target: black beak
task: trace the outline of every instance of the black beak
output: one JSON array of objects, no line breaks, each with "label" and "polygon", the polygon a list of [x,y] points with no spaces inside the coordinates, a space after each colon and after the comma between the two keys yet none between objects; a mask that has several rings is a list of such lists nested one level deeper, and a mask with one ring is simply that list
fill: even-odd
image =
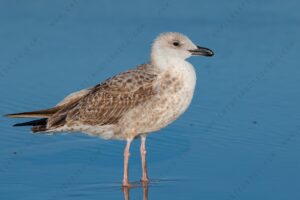
[{"label": "black beak", "polygon": [[215,53],[211,50],[207,48],[203,47],[197,46],[197,49],[189,50],[192,54],[192,55],[196,55],[209,56],[213,56],[214,54]]}]

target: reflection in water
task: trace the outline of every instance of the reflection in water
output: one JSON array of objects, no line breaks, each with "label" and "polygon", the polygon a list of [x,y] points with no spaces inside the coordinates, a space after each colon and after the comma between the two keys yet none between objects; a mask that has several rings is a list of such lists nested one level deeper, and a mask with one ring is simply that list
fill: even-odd
[{"label": "reflection in water", "polygon": [[[143,200],[148,200],[148,183],[142,183],[143,193]],[[125,200],[130,200],[130,189],[133,189],[130,187],[123,187],[124,197]]]}]

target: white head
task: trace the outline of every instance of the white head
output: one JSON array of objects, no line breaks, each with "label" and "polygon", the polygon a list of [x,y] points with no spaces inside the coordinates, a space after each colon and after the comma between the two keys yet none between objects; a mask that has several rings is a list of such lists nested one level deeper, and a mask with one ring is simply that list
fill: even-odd
[{"label": "white head", "polygon": [[182,34],[174,32],[166,32],[168,33],[163,33],[158,36],[154,41],[152,46],[151,59],[152,62],[156,62],[157,59],[163,59],[161,58],[168,59],[177,58],[185,60],[193,55],[213,56],[214,55],[213,51],[207,48],[197,46],[186,36]]}]

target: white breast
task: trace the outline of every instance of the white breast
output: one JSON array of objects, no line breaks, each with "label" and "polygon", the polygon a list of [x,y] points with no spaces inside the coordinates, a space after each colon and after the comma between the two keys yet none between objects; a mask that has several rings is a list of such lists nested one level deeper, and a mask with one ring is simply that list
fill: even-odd
[{"label": "white breast", "polygon": [[151,99],[127,113],[124,119],[121,120],[120,125],[122,128],[122,130],[128,131],[133,130],[140,134],[145,133],[156,131],[166,126],[171,123],[179,117],[188,107],[192,99],[195,87],[196,81],[196,75],[193,66],[189,63],[185,61],[180,60],[179,62],[169,63],[170,68],[165,68],[161,73],[157,81],[154,85],[156,85],[158,91],[156,95]]},{"label": "white breast", "polygon": [[176,76],[181,79],[180,80],[181,84],[182,84],[180,90],[177,91],[173,93],[171,91],[168,95],[171,97],[169,103],[171,108],[169,112],[173,116],[169,119],[167,119],[168,123],[168,124],[172,122],[176,119],[187,109],[190,104],[193,97],[194,92],[196,83],[196,74],[194,68],[189,62],[182,60],[174,60],[174,63],[171,63],[172,68],[169,68],[169,73],[173,75],[171,76]]}]

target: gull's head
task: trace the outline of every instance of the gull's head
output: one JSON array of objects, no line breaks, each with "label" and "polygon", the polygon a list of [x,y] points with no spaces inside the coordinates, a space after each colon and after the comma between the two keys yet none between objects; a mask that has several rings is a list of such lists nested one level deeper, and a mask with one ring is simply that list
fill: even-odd
[{"label": "gull's head", "polygon": [[186,36],[182,34],[174,32],[166,32],[168,33],[163,33],[158,36],[154,41],[152,48],[151,59],[154,60],[159,57],[163,57],[169,59],[175,58],[184,59],[184,60],[192,56],[193,55],[200,56],[213,56],[214,54],[212,50],[196,45]]}]

